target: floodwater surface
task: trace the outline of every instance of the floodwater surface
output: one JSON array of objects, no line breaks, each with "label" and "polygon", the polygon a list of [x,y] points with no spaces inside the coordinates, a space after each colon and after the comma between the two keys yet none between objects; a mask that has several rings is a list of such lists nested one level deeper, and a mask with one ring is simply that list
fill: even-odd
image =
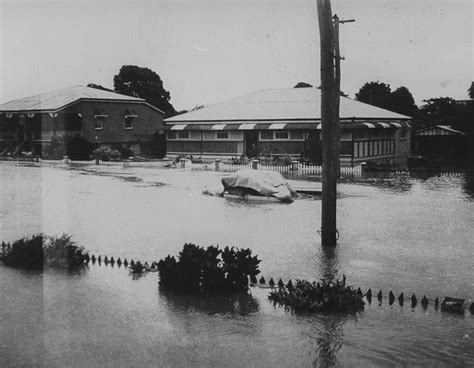
[{"label": "floodwater surface", "polygon": [[[474,362],[474,317],[468,311],[463,315],[453,315],[434,309],[435,297],[453,296],[468,299],[474,295],[474,280],[471,276],[474,256],[474,202],[473,179],[466,175],[413,177],[407,174],[395,174],[338,184],[338,246],[333,249],[321,248],[319,235],[321,203],[319,198],[301,198],[291,204],[242,202],[202,195],[203,188],[220,189],[220,179],[225,173],[191,171],[178,169],[124,168],[116,166],[51,167],[0,162],[0,240],[9,241],[40,232],[50,235],[72,234],[74,241],[93,254],[148,261],[158,260],[169,254],[176,255],[186,242],[207,245],[249,247],[262,260],[260,267],[263,277],[276,279],[303,278],[314,280],[345,274],[350,285],[385,293],[381,305],[375,299],[360,313],[348,316],[293,314],[272,305],[267,299],[268,289],[253,288],[250,296],[197,297],[175,295],[159,291],[156,273],[134,280],[125,268],[95,265],[77,276],[55,272],[33,273],[0,267],[1,306],[0,329],[0,366],[88,367],[93,366],[154,366],[244,367],[277,366],[471,366]],[[428,308],[411,308],[408,298],[413,294],[431,299]],[[397,297],[402,291],[407,298],[403,306],[388,303],[387,295],[391,289]]]}]

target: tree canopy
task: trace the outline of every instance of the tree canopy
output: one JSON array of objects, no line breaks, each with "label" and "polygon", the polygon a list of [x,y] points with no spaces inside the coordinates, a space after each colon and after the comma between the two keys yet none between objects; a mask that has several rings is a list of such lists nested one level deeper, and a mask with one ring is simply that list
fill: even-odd
[{"label": "tree canopy", "polygon": [[141,67],[133,65],[123,65],[118,74],[114,76],[114,86],[115,92],[138,98],[142,98],[165,113],[165,117],[170,116],[177,113],[170,102],[170,93],[164,88],[163,83],[159,75],[150,69],[145,67]]},{"label": "tree canopy", "polygon": [[363,102],[409,116],[414,118],[418,113],[418,108],[415,103],[414,98],[407,88],[403,86],[399,87],[393,91],[391,90],[390,85],[379,82],[369,82],[363,85],[356,95],[356,100]]},{"label": "tree canopy", "polygon": [[469,89],[468,90],[468,94],[471,99],[474,99],[474,82],[471,82],[471,85]]},{"label": "tree canopy", "polygon": [[359,91],[355,94],[356,100],[375,106],[387,109],[391,109],[391,91],[390,86],[384,83],[378,82],[367,82],[361,87]]},{"label": "tree canopy", "polygon": [[305,88],[314,87],[310,84],[305,82],[299,82],[292,88]]}]

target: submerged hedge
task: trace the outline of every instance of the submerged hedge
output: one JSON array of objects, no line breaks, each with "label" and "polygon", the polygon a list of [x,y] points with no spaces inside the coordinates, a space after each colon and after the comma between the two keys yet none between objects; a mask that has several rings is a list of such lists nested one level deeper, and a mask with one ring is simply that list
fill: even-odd
[{"label": "submerged hedge", "polygon": [[77,246],[71,239],[70,235],[64,234],[59,237],[52,237],[41,234],[37,234],[30,237],[25,237],[15,241],[11,244],[2,242],[1,246],[0,261],[6,266],[29,269],[38,269],[49,268],[71,270],[78,270],[86,267],[88,254],[84,252],[84,248]]},{"label": "submerged hedge", "polygon": [[186,243],[179,254],[178,259],[170,255],[158,262],[158,268],[160,280],[159,282],[160,286],[167,290],[185,293],[202,293],[211,294],[233,292],[247,292],[249,288],[249,278],[254,277],[259,273],[258,266],[260,262],[256,256],[252,257],[252,253],[250,249],[242,249],[231,247],[225,247],[223,250],[218,247],[210,246],[206,249],[197,245]]},{"label": "submerged hedge", "polygon": [[277,289],[272,291],[268,297],[275,303],[290,309],[296,312],[337,312],[341,313],[356,312],[364,309],[364,303],[362,295],[350,286],[346,286],[345,277],[342,280],[330,281],[321,280],[321,283],[311,282],[304,280],[296,280],[295,286],[290,282],[286,285],[282,285]]}]

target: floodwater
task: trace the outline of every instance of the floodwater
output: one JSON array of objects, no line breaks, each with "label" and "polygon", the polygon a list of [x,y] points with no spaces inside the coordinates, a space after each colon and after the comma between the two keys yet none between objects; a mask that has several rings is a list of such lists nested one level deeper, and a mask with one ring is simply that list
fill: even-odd
[{"label": "floodwater", "polygon": [[[196,297],[173,295],[159,290],[157,275],[152,273],[134,280],[124,268],[94,265],[81,274],[72,275],[51,271],[33,273],[0,266],[0,366],[91,367],[143,366],[148,367],[196,367],[457,366],[472,366],[474,362],[474,314],[454,315],[435,309],[433,303],[436,297],[450,296],[468,299],[474,297],[474,279],[471,274],[474,256],[474,179],[467,175],[446,175],[415,177],[405,174],[393,174],[338,184],[338,227],[340,238],[336,249],[325,250],[320,245],[319,234],[321,203],[317,198],[301,198],[290,204],[241,202],[201,195],[205,187],[219,189],[222,173],[185,171],[180,169],[130,168],[99,166],[58,167],[0,162],[0,240],[9,241],[40,232],[50,235],[71,234],[76,242],[93,254],[147,261],[158,260],[169,254],[176,255],[185,242],[207,245],[250,247],[262,261],[260,268],[266,279],[304,278],[312,280],[345,274],[349,283],[364,290],[372,288],[375,297],[363,312],[348,316],[293,314],[272,305],[267,299],[268,289],[253,288],[250,296]],[[414,293],[420,301],[424,294],[430,299],[429,308],[411,307],[408,299]],[[388,303],[387,295],[391,289],[397,297],[402,291],[407,298],[403,306]],[[380,306],[375,295],[381,288],[385,296]]]}]

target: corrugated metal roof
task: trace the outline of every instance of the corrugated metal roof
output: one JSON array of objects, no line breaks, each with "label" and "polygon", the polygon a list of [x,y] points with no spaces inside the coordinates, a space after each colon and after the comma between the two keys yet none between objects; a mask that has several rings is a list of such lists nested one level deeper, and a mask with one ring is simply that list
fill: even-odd
[{"label": "corrugated metal roof", "polygon": [[56,111],[79,100],[83,99],[104,100],[123,101],[144,102],[143,99],[137,98],[89,87],[79,85],[54,91],[14,100],[0,105],[0,112],[16,112],[39,111]]},{"label": "corrugated metal roof", "polygon": [[434,133],[431,135],[436,135],[435,133],[437,129],[439,129],[447,132],[452,135],[465,135],[465,133],[461,131],[453,129],[451,126],[445,125],[437,125],[433,126],[417,130],[414,135],[429,135],[428,132],[432,131]]},{"label": "corrugated metal roof", "polygon": [[[262,90],[227,101],[166,119],[165,122],[174,123],[178,122],[201,123],[205,121],[238,121],[242,122],[264,120],[287,120],[320,119],[320,90],[316,88],[292,88],[290,89],[280,89]],[[393,120],[410,119],[409,117],[347,98],[341,96],[340,103],[340,119],[389,119]]]}]

